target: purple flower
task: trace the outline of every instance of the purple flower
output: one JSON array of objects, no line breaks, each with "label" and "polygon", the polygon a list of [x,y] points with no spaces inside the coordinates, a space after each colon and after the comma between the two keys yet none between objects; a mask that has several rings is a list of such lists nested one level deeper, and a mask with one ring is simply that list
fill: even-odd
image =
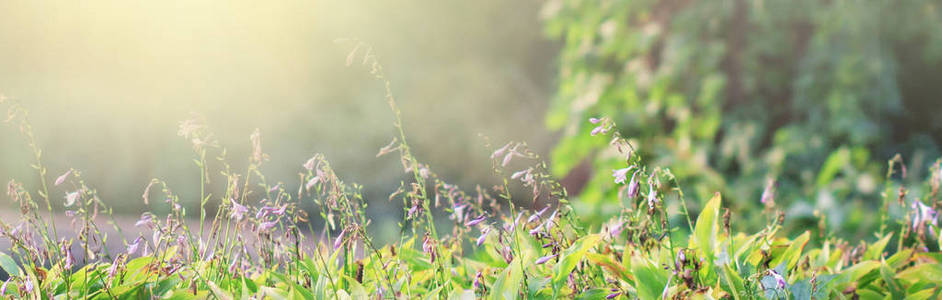
[{"label": "purple flower", "polygon": [[639,183],[636,179],[636,176],[638,172],[636,171],[632,176],[627,189],[627,196],[632,199],[633,199],[638,196],[640,188]]},{"label": "purple flower", "polygon": [[634,167],[628,167],[626,168],[618,169],[613,171],[614,182],[618,184],[623,184],[627,179],[627,173]]},{"label": "purple flower", "polygon": [[269,193],[272,193],[278,191],[281,186],[281,183],[279,183],[269,189]]},{"label": "purple flower", "polygon": [[62,184],[68,177],[72,172],[73,170],[71,169],[66,172],[58,177],[55,181],[55,186],[58,186]]},{"label": "purple flower", "polygon": [[64,269],[68,270],[71,269],[75,261],[75,259],[70,248],[70,247],[63,243],[60,250],[66,255]]},{"label": "purple flower", "polygon": [[27,278],[24,287],[27,294],[28,294],[32,293],[33,289],[33,284],[31,279]]},{"label": "purple flower", "polygon": [[530,169],[527,169],[523,170],[513,173],[510,178],[513,180],[515,180],[519,178],[528,173],[529,173]]},{"label": "purple flower", "polygon": [[452,219],[456,220],[458,222],[462,222],[464,218],[464,209],[468,207],[468,205],[466,204],[455,204],[454,209],[453,207]]},{"label": "purple flower", "polygon": [[134,240],[131,244],[127,246],[127,252],[129,255],[133,255],[137,253],[140,248],[144,243],[144,237],[140,236]]},{"label": "purple flower", "polygon": [[928,224],[939,226],[937,224],[937,212],[932,208],[924,204],[918,200],[914,200],[912,207],[914,215],[912,223],[913,230],[914,229],[925,221]]},{"label": "purple flower", "polygon": [[272,207],[266,205],[258,209],[257,213],[255,217],[257,219],[261,219],[269,214],[273,209]]},{"label": "purple flower", "polygon": [[760,201],[762,204],[766,204],[773,205],[774,203],[774,196],[775,189],[774,191],[775,180],[773,179],[769,179],[765,187],[761,196]]},{"label": "purple flower", "polygon": [[481,285],[480,282],[480,280],[483,276],[481,272],[479,271],[478,271],[475,276],[474,280],[473,281],[473,289],[479,289]]},{"label": "purple flower", "polygon": [[65,206],[68,207],[72,206],[80,197],[80,191],[73,191],[75,192],[68,193],[66,194],[65,199],[66,199]]},{"label": "purple flower", "polygon": [[553,255],[544,256],[539,258],[535,261],[535,264],[539,265],[545,263],[551,259],[557,256],[557,254],[553,254]]},{"label": "purple flower", "polygon": [[605,130],[603,126],[597,126],[599,127],[595,127],[590,133],[591,136],[595,136],[599,134],[600,133],[605,133]]},{"label": "purple flower", "polygon": [[486,240],[487,237],[490,232],[490,230],[489,228],[485,228],[482,232],[481,236],[477,239],[476,244],[477,246],[481,246]]},{"label": "purple flower", "polygon": [[657,195],[655,191],[654,183],[653,182],[649,184],[649,192],[647,196],[647,198],[648,206],[653,209],[658,202]]},{"label": "purple flower", "polygon": [[482,215],[478,217],[471,220],[470,220],[463,225],[467,226],[474,226],[486,220],[486,215]]},{"label": "purple flower", "polygon": [[597,118],[593,117],[589,118],[590,123],[594,124],[598,124],[601,120]]},{"label": "purple flower", "polygon": [[274,209],[272,209],[271,212],[274,215],[280,216],[284,215],[285,212],[287,207],[287,204],[284,205],[283,204],[280,208]]},{"label": "purple flower", "polygon": [[529,234],[534,236],[538,234],[542,231],[542,228],[543,224],[540,224],[533,229],[529,231]]},{"label": "purple flower", "polygon": [[616,293],[612,293],[606,296],[606,299],[611,300],[609,299],[613,299],[621,295],[621,292],[614,292]]},{"label": "purple flower", "polygon": [[136,222],[135,225],[137,227],[145,226],[149,228],[153,228],[154,227],[153,218],[153,214],[149,213],[150,212],[147,212],[143,213],[139,221]]},{"label": "purple flower", "polygon": [[509,148],[511,145],[511,143],[509,143],[507,144],[493,152],[491,156],[491,159],[494,159],[498,157],[503,155]]},{"label": "purple flower", "polygon": [[275,221],[269,221],[267,222],[263,222],[259,224],[258,229],[261,232],[265,232],[269,231],[274,228],[277,224],[277,222]]},{"label": "purple flower", "polygon": [[336,238],[333,244],[334,251],[340,248],[343,245],[345,232],[346,232],[346,228],[340,232]]},{"label": "purple flower", "polygon": [[248,208],[245,206],[240,204],[235,201],[232,201],[232,209],[231,207],[230,217],[236,220],[237,221],[241,220],[244,216],[244,214],[248,212]]},{"label": "purple flower", "polygon": [[303,164],[302,166],[309,171],[311,171],[314,169],[316,161],[316,157],[312,157]]},{"label": "purple flower", "polygon": [[511,224],[507,225],[505,225],[505,229],[509,232],[513,233],[523,214],[523,211],[522,211],[518,213],[518,214]]},{"label": "purple flower", "polygon": [[610,227],[608,231],[609,235],[613,238],[617,236],[622,232],[624,223],[620,220],[618,220],[615,224]]},{"label": "purple flower", "polygon": [[554,211],[544,224],[544,228],[548,231],[553,227],[554,223],[555,222],[553,222],[558,211],[559,210],[554,210]]},{"label": "purple flower", "polygon": [[319,177],[317,176],[315,176],[309,180],[305,185],[305,189],[309,191],[316,184],[319,179]]},{"label": "purple flower", "polygon": [[550,206],[547,206],[529,217],[527,220],[527,224],[531,223],[538,219],[544,212],[550,208]]},{"label": "purple flower", "polygon": [[5,296],[8,284],[10,280],[9,277],[0,287],[0,296]]},{"label": "purple flower", "polygon": [[786,287],[787,283],[783,277],[774,270],[769,270],[769,275],[775,280],[777,285],[779,289],[783,289]]}]

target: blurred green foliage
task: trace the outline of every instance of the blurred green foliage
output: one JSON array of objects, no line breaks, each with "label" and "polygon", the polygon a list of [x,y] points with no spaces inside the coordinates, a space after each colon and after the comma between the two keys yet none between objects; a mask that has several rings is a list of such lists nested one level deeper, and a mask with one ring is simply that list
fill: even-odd
[{"label": "blurred green foliage", "polygon": [[[582,202],[594,203],[582,209],[602,215],[616,190],[611,177],[611,162],[624,159],[606,151],[606,141],[590,137],[588,117],[611,117],[642,155],[656,165],[668,166],[697,199],[706,199],[717,190],[729,197],[732,211],[746,213],[760,209],[759,197],[769,178],[777,180],[778,204],[791,216],[811,222],[815,210],[825,212],[829,223],[853,230],[875,225],[868,212],[876,212],[887,159],[900,152],[911,170],[924,170],[938,154],[938,142],[942,136],[939,99],[942,70],[942,20],[939,1],[763,1],[759,0],[699,1],[674,0],[609,1],[552,0],[542,10],[547,35],[564,43],[559,59],[558,90],[546,118],[546,126],[563,134],[552,155],[553,171],[558,177],[589,165],[592,174],[580,196]],[[763,222],[756,220],[741,225],[750,226]]]}]

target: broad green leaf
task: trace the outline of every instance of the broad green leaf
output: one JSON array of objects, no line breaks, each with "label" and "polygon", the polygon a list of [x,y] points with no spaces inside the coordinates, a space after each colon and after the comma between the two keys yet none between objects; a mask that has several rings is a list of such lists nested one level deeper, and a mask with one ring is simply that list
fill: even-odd
[{"label": "broad green leaf", "polygon": [[519,290],[522,280],[523,273],[522,271],[520,262],[513,260],[496,279],[490,292],[490,299],[498,300],[505,299],[515,299],[519,298]]},{"label": "broad green leaf", "polygon": [[888,243],[892,236],[892,232],[871,245],[865,252],[864,257],[863,255],[863,260],[875,260],[883,258],[883,251]]},{"label": "broad green leaf", "polygon": [[0,267],[8,274],[14,276],[20,276],[20,270],[17,264],[14,259],[5,253],[0,251]]},{"label": "broad green leaf", "polygon": [[717,191],[712,198],[704,207],[697,219],[695,223],[694,234],[693,239],[694,245],[700,252],[703,257],[709,258],[710,266],[712,264],[719,231],[718,218],[719,220],[719,210],[721,203],[721,196]]},{"label": "broad green leaf", "polygon": [[896,274],[896,278],[898,278],[913,283],[924,280],[932,282],[939,280],[942,276],[942,264],[925,263],[919,264],[901,271]]},{"label": "broad green leaf", "polygon": [[804,233],[794,240],[792,242],[786,250],[779,256],[775,258],[771,261],[770,265],[776,266],[784,262],[786,263],[786,269],[790,269],[793,268],[800,258],[802,250],[809,240],[810,238],[810,232],[806,231]]},{"label": "broad green leaf", "polygon": [[579,262],[584,258],[587,251],[593,247],[597,246],[598,241],[602,238],[597,234],[591,234],[581,238],[575,242],[561,254],[560,261],[555,267],[553,279],[555,285],[556,285],[566,279]]},{"label": "broad green leaf", "polygon": [[635,278],[635,288],[638,293],[638,297],[643,300],[654,299],[659,299],[668,282],[668,271],[653,264],[646,259],[636,256],[632,256],[631,271]]}]

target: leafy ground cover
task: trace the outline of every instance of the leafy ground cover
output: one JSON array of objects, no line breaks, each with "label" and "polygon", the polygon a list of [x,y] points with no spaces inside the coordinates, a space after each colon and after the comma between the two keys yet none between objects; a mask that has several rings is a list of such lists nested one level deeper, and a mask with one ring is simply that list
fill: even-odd
[{"label": "leafy ground cover", "polygon": [[[128,237],[103,234],[98,219],[110,211],[78,169],[49,175],[34,138],[26,111],[11,101],[8,105],[8,122],[18,127],[33,151],[41,186],[31,190],[16,181],[9,182],[7,196],[22,210],[21,220],[0,220],[0,234],[14,245],[0,256],[0,266],[9,275],[0,292],[6,298],[51,299],[237,298],[294,299],[477,298],[682,299],[937,299],[942,271],[936,197],[942,176],[937,162],[926,181],[927,193],[912,196],[905,188],[887,184],[880,216],[880,230],[866,241],[846,241],[833,236],[822,227],[783,233],[784,214],[775,204],[775,184],[768,184],[759,200],[766,209],[759,215],[742,215],[725,208],[720,193],[702,201],[687,198],[670,169],[648,165],[630,142],[619,134],[612,118],[589,118],[592,137],[605,141],[623,160],[610,167],[619,205],[610,220],[588,222],[575,214],[566,191],[549,174],[547,164],[523,143],[512,142],[495,147],[491,156],[494,170],[502,184],[467,191],[449,183],[411,153],[395,100],[375,56],[354,51],[347,62],[362,61],[386,87],[388,104],[395,115],[398,135],[376,155],[398,157],[408,178],[388,198],[403,203],[400,241],[386,245],[376,245],[368,232],[367,204],[359,192],[360,186],[342,181],[321,154],[299,164],[298,189],[288,189],[289,184],[267,181],[262,171],[267,160],[258,130],[249,137],[253,151],[246,170],[237,171],[226,165],[225,150],[217,141],[200,117],[181,122],[179,135],[191,142],[203,185],[211,178],[221,178],[228,184],[224,196],[203,191],[197,207],[177,197],[165,182],[155,179],[145,189],[141,201],[149,205],[168,205],[169,214],[144,213],[136,224],[152,234]],[[63,208],[80,234],[73,239],[60,238],[50,215]],[[765,226],[756,232],[733,232],[729,223],[749,218],[765,220]],[[887,183],[904,174],[895,158],[887,165]],[[124,239],[125,249],[106,249],[108,239]],[[530,193],[522,199],[510,192],[522,186]],[[317,206],[316,215],[300,208],[306,203]],[[186,220],[199,217],[199,227],[193,229]],[[692,216],[687,207],[698,207],[700,212]],[[211,168],[213,158],[224,167]],[[325,231],[313,235],[316,224]]]}]

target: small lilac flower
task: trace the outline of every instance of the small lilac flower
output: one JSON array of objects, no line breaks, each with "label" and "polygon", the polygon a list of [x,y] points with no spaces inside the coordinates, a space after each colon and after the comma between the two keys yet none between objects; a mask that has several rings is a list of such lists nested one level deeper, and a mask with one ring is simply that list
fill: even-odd
[{"label": "small lilac flower", "polygon": [[647,202],[649,207],[653,209],[655,206],[659,201],[657,198],[657,196],[653,182],[649,185],[649,192],[647,198]]},{"label": "small lilac flower", "polygon": [[257,219],[261,219],[269,214],[273,209],[272,207],[266,205],[258,209],[257,213],[255,217]]},{"label": "small lilac flower", "polygon": [[539,258],[535,261],[535,264],[540,265],[545,263],[551,259],[557,256],[557,254],[553,254],[553,255],[544,256]]},{"label": "small lilac flower", "polygon": [[507,144],[493,152],[491,156],[491,159],[494,159],[498,157],[503,155],[509,148],[511,145],[511,143],[509,143]]},{"label": "small lilac flower", "polygon": [[270,231],[272,229],[277,225],[277,222],[275,221],[269,221],[267,222],[263,222],[259,224],[258,229],[259,231],[264,232]]},{"label": "small lilac flower", "polygon": [[489,228],[485,228],[482,232],[481,236],[477,239],[476,244],[477,246],[481,246],[486,240],[487,237],[490,232],[490,230]]},{"label": "small lilac flower", "polygon": [[599,127],[595,127],[590,133],[591,136],[595,136],[599,134],[600,133],[604,133],[605,131],[605,129],[601,126],[597,126]]},{"label": "small lilac flower", "polygon": [[609,294],[606,297],[606,299],[610,300],[615,298],[621,295],[621,292],[617,292]]},{"label": "small lilac flower", "polygon": [[627,189],[627,197],[633,199],[638,196],[640,187],[639,184],[640,183],[636,180],[636,176],[638,172],[636,171],[632,176]]},{"label": "small lilac flower", "polygon": [[58,186],[65,182],[65,181],[72,172],[73,170],[71,169],[66,172],[58,177],[55,181],[54,185],[57,186]]},{"label": "small lilac flower", "polygon": [[481,272],[479,271],[478,271],[475,276],[474,280],[473,281],[473,285],[472,285],[475,290],[479,289],[481,285],[480,280],[483,276]]},{"label": "small lilac flower", "polygon": [[9,277],[0,287],[0,296],[5,296],[6,294],[7,287],[10,280]]},{"label": "small lilac flower", "polygon": [[544,227],[547,231],[551,230],[554,224],[554,222],[553,222],[558,211],[559,210],[554,210],[554,211],[551,215],[547,220],[544,225]]},{"label": "small lilac flower", "polygon": [[282,205],[281,207],[276,209],[272,209],[271,212],[272,215],[281,216],[286,212],[287,205]]},{"label": "small lilac flower", "polygon": [[136,254],[144,242],[144,237],[140,236],[134,240],[131,244],[127,246],[127,251],[128,255],[132,255]]},{"label": "small lilac flower", "polygon": [[64,269],[68,270],[71,269],[75,261],[75,259],[70,248],[70,247],[63,243],[60,250],[66,255]]},{"label": "small lilac flower", "polygon": [[778,289],[783,289],[786,287],[787,283],[783,277],[774,270],[769,270],[770,276],[775,280],[778,287]]},{"label": "small lilac flower", "polygon": [[269,193],[271,193],[275,192],[279,190],[281,186],[281,183],[279,183],[269,189]]},{"label": "small lilac flower", "polygon": [[527,220],[527,224],[531,223],[537,220],[544,212],[550,208],[550,206],[547,206],[529,217]]},{"label": "small lilac flower", "polygon": [[523,170],[513,173],[510,178],[513,180],[515,180],[519,178],[528,173],[529,173],[530,169],[527,169]]},{"label": "small lilac flower", "polygon": [[313,170],[315,166],[316,161],[315,157],[312,157],[303,164],[302,166],[309,171]]},{"label": "small lilac flower", "polygon": [[470,220],[463,225],[467,226],[474,226],[486,220],[486,215],[482,215],[478,217],[471,220]]},{"label": "small lilac flower", "polygon": [[597,118],[593,117],[589,118],[590,123],[594,124],[598,124],[601,120]]},{"label": "small lilac flower", "polygon": [[764,189],[759,202],[763,204],[774,205],[775,189],[774,191],[775,180],[773,179],[769,179]]},{"label": "small lilac flower", "polygon": [[333,249],[336,250],[340,248],[343,245],[345,232],[346,232],[346,228],[343,228],[345,229],[341,231],[335,239],[334,243],[333,244]]},{"label": "small lilac flower", "polygon": [[509,232],[513,233],[523,214],[523,211],[522,211],[518,213],[518,214],[511,224],[508,225],[510,226],[505,226],[505,229]]},{"label": "small lilac flower", "polygon": [[455,204],[451,218],[457,221],[458,222],[463,222],[464,218],[464,209],[468,207],[468,205],[466,204]]},{"label": "small lilac flower", "polygon": [[248,208],[245,206],[238,203],[234,201],[232,201],[232,206],[230,214],[230,217],[236,220],[237,221],[241,220],[244,216],[244,214],[248,212]]},{"label": "small lilac flower", "polygon": [[529,234],[534,236],[538,234],[542,231],[542,228],[543,224],[540,224],[533,229],[529,231]]},{"label": "small lilac flower", "polygon": [[135,224],[136,227],[139,227],[144,226],[149,228],[153,228],[154,226],[153,220],[153,216],[150,212],[146,212],[144,213],[143,213],[140,219]]},{"label": "small lilac flower", "polygon": [[913,230],[914,229],[923,222],[927,222],[929,224],[938,226],[937,223],[937,212],[932,208],[924,204],[918,200],[914,200],[912,207],[914,215],[912,223]]},{"label": "small lilac flower", "polygon": [[75,192],[68,193],[66,194],[65,199],[66,199],[65,206],[68,207],[72,206],[78,200],[80,196],[80,192],[78,191],[73,191]]},{"label": "small lilac flower", "polygon": [[319,178],[320,177],[316,176],[312,178],[305,184],[305,189],[309,191],[310,190],[312,189],[319,179]]},{"label": "small lilac flower", "polygon": [[28,294],[32,293],[33,289],[33,284],[31,279],[27,278],[24,287],[27,294]]},{"label": "small lilac flower", "polygon": [[613,171],[614,182],[618,184],[623,184],[627,179],[627,173],[634,167],[628,167],[626,168],[618,169]]},{"label": "small lilac flower", "polygon": [[614,238],[615,237],[617,236],[622,232],[624,223],[620,220],[617,222],[609,228],[608,232],[610,236]]}]

